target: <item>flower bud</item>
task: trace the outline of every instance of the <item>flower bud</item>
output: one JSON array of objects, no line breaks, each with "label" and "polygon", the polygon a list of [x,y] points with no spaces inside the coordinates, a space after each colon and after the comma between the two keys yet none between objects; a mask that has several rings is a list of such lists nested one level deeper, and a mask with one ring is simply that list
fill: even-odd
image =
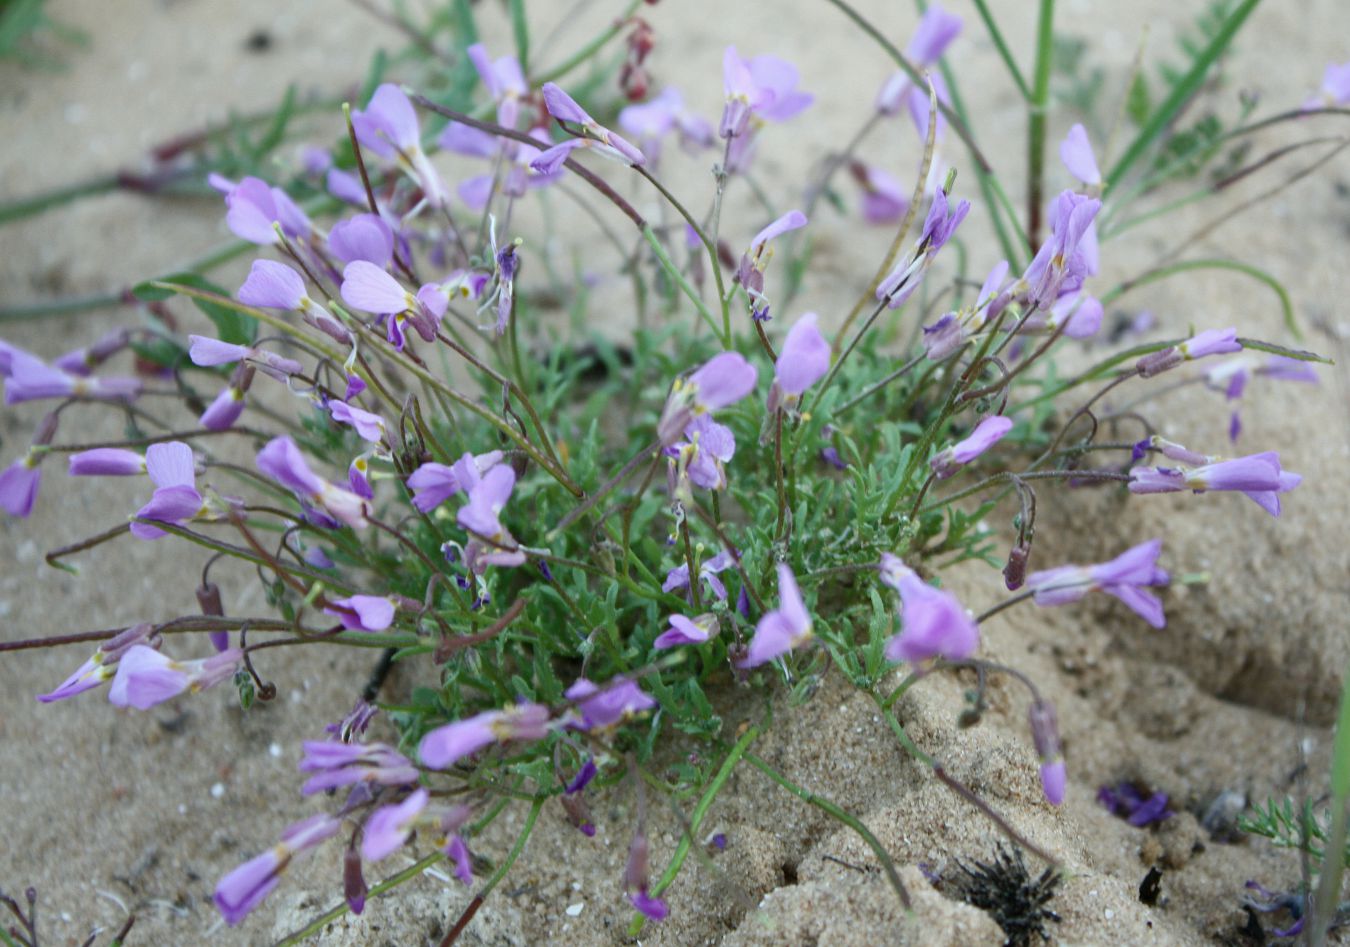
[{"label": "flower bud", "polygon": [[362,860],[358,850],[349,848],[344,855],[344,868],[343,872],[344,894],[348,906],[353,914],[360,915],[363,910],[368,889],[362,871]]}]

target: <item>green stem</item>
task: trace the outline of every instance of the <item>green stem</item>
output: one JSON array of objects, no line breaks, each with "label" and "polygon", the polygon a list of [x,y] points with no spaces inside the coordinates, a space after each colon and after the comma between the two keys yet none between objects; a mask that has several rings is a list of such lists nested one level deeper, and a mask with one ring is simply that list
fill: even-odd
[{"label": "green stem", "polygon": [[644,0],[630,0],[629,4],[620,16],[615,18],[610,27],[604,31],[561,64],[536,76],[530,78],[529,84],[532,89],[546,82],[555,81],[567,74],[593,56],[623,29]]},{"label": "green stem", "polygon": [[820,809],[832,817],[855,831],[872,850],[878,859],[889,881],[907,910],[912,908],[911,899],[901,879],[889,854],[873,834],[861,821],[830,801],[795,784],[752,753],[746,752],[744,756],[745,760],[780,786],[807,803]]},{"label": "green stem", "polygon": [[[368,897],[375,897],[415,877],[447,857],[443,852],[436,851],[372,887],[368,890]],[[301,943],[315,935],[330,923],[346,914],[349,909],[345,901],[313,920],[303,928],[286,936],[273,947],[292,947]]]},{"label": "green stem", "polygon": [[1267,272],[1255,266],[1240,261],[1216,258],[1164,264],[1120,284],[1101,297],[1102,305],[1108,306],[1124,294],[1132,290],[1183,272],[1206,269],[1228,270],[1244,274],[1268,286],[1278,298],[1286,327],[1295,338],[1302,339],[1302,334],[1298,327],[1291,298],[1280,281]]},{"label": "green stem", "polygon": [[1049,105],[1053,42],[1054,0],[1040,0],[1032,95],[1028,110],[1028,137],[1027,220],[1028,250],[1035,253],[1040,237],[1046,138],[1046,127]]},{"label": "green stem", "polygon": [[0,206],[0,226],[76,200],[85,196],[103,193],[118,189],[120,184],[119,175],[112,174],[98,177],[74,184],[59,187]]},{"label": "green stem", "polygon": [[1001,31],[998,27],[985,0],[974,0],[977,10],[1010,74],[1026,102],[1030,104],[1033,99],[1033,95],[1016,63]]},{"label": "green stem", "polygon": [[[695,289],[688,282],[666,252],[658,237],[649,225],[644,225],[642,232],[644,238],[651,247],[669,277],[673,279],[685,294],[694,304],[700,316],[714,334],[719,337],[727,348],[731,347],[729,319],[724,320],[725,335],[719,328],[714,316]],[[724,303],[724,313],[728,311]]]},{"label": "green stem", "polygon": [[1350,672],[1344,678],[1339,715],[1334,736],[1331,779],[1331,822],[1325,843],[1322,870],[1317,889],[1308,942],[1315,947],[1325,943],[1328,927],[1335,917],[1345,863],[1343,856],[1348,830],[1347,819],[1350,814],[1347,810],[1350,799]]}]

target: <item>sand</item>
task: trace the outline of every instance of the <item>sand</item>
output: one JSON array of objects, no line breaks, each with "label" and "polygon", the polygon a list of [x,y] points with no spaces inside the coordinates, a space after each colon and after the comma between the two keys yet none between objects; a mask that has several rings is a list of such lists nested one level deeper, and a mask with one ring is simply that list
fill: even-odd
[{"label": "sand", "polygon": [[[955,729],[964,681],[940,676],[914,689],[897,707],[912,737],[1069,868],[1051,933],[1071,944],[1206,944],[1237,935],[1245,879],[1285,889],[1298,881],[1297,859],[1262,844],[1219,844],[1193,818],[1224,790],[1255,800],[1289,792],[1302,756],[1315,779],[1327,771],[1327,726],[1350,647],[1350,547],[1346,547],[1347,386],[1338,368],[1315,387],[1256,382],[1244,402],[1242,450],[1272,449],[1307,479],[1276,522],[1240,496],[1122,498],[1116,491],[1081,491],[1044,503],[1033,567],[1100,559],[1151,536],[1163,536],[1169,569],[1210,574],[1210,582],[1167,592],[1168,629],[1154,632],[1108,598],[1052,612],[1011,609],[985,624],[985,654],[1030,672],[1059,707],[1071,777],[1067,804],[1056,810],[1041,800],[1025,721],[1026,695],[998,682],[980,727]],[[86,656],[79,647],[0,658],[0,795],[8,815],[0,865],[0,889],[38,888],[45,944],[79,944],[94,927],[115,931],[130,910],[139,918],[129,944],[268,944],[338,901],[339,852],[327,850],[290,872],[277,892],[237,930],[225,930],[209,900],[217,877],[270,844],[282,826],[319,808],[297,794],[298,745],[348,708],[367,659],[314,651],[270,658],[262,672],[282,689],[276,704],[242,713],[224,690],[141,713],[117,712],[97,697],[41,707],[31,697],[57,683]],[[915,915],[906,917],[862,840],[744,766],[736,772],[699,834],[725,833],[727,848],[691,860],[670,894],[672,919],[643,933],[649,944],[995,944],[1002,938],[987,916],[930,888],[917,866],[950,878],[955,860],[988,859],[998,832],[900,751],[870,702],[830,676],[806,707],[775,706],[775,725],[754,750],[792,780],[857,815],[886,847],[916,899]],[[334,94],[358,79],[376,46],[397,47],[398,34],[347,5],[314,2],[217,4],[164,0],[128,6],[55,1],[52,12],[92,35],[60,73],[0,67],[0,201],[137,163],[149,144],[273,101],[290,81],[304,94]],[[657,79],[679,78],[691,103],[716,113],[723,44],[797,61],[819,103],[796,124],[763,140],[757,174],[768,187],[793,188],[822,150],[842,142],[888,69],[882,56],[824,3],[666,2],[643,11],[658,31]],[[46,567],[41,553],[117,522],[138,498],[134,484],[69,482],[50,464],[38,510],[28,522],[0,519],[0,640],[102,627],[191,611],[199,559],[178,555],[169,543],[121,542],[113,555],[82,555],[78,579]],[[116,194],[90,199],[0,230],[0,306],[117,289],[207,251],[226,237],[217,203]],[[463,943],[620,943],[630,916],[620,886],[635,802],[621,791],[597,805],[598,836],[587,843],[549,806],[517,867],[468,927]],[[1339,305],[1350,287],[1343,265],[1350,169],[1344,157],[1202,241],[1194,256],[1236,255],[1267,268],[1288,286],[1310,346],[1344,362],[1350,326]],[[1324,62],[1345,59],[1345,13],[1331,0],[1260,8],[1227,68],[1226,115],[1239,88],[1258,91],[1271,111],[1299,102],[1319,81]],[[1234,323],[1246,334],[1289,343],[1268,290],[1230,274],[1203,273],[1130,292],[1114,310],[1155,312],[1161,334]],[[427,875],[326,929],[316,944],[437,944],[469,898],[459,884]],[[967,8],[967,32],[956,49],[981,142],[1011,183],[1020,180],[1022,128],[994,52]],[[1065,1],[1061,31],[1096,40],[1111,102],[1147,22],[1151,49],[1169,49],[1178,23],[1175,3],[1112,5]],[[850,228],[823,210],[819,267],[797,303],[835,324],[889,236]],[[1218,211],[1191,208],[1106,247],[1101,287],[1142,271]],[[1228,411],[1218,395],[1195,387],[1175,393],[1155,411],[1168,437],[1220,449]],[[1184,812],[1156,831],[1131,828],[1093,802],[1097,785],[1132,778],[1168,792]],[[53,356],[125,319],[126,311],[3,326],[4,338]],[[897,123],[872,140],[864,154],[908,178],[917,151],[911,131]],[[1,463],[20,451],[41,411],[25,406],[0,412]],[[245,570],[219,570],[232,614],[264,614],[264,601]],[[651,812],[654,864],[663,866],[682,834],[680,818],[658,803]],[[997,576],[980,567],[955,575],[955,587],[976,610],[998,599]],[[502,858],[525,814],[514,811],[476,845],[486,856]],[[763,221],[735,194],[727,212],[729,238],[746,239]],[[707,162],[671,160],[673,181],[702,200]],[[905,39],[914,17],[880,1],[858,5]],[[1023,4],[996,4],[1018,45],[1033,31]],[[96,411],[63,426],[63,438],[93,437],[113,415]],[[1166,871],[1156,907],[1140,904],[1137,886],[1154,862]],[[1253,155],[1293,138],[1341,132],[1332,122],[1263,137]],[[411,862],[397,855],[369,873],[372,881]],[[586,35],[583,23],[562,36],[554,56]],[[1235,189],[1234,202],[1275,182],[1273,177]],[[259,27],[273,39],[264,53],[247,48]],[[724,714],[732,728],[751,710],[729,702]],[[492,49],[506,48],[501,22],[486,33]],[[987,226],[976,209],[969,239]],[[219,278],[237,286],[239,265]]]}]

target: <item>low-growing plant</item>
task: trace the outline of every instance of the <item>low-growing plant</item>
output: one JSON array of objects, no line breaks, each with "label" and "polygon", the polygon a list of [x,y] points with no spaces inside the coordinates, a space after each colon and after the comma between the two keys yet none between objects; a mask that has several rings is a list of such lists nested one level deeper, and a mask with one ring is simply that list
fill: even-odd
[{"label": "low-growing plant", "polygon": [[[112,704],[140,709],[229,682],[246,708],[288,686],[267,676],[267,651],[290,646],[370,649],[378,672],[350,683],[355,706],[344,721],[315,721],[300,763],[304,794],[343,793],[218,881],[214,900],[228,924],[240,924],[305,853],[342,835],[345,901],[287,942],[442,860],[476,893],[454,936],[513,867],[544,806],[559,806],[584,837],[595,832],[590,800],[620,784],[694,801],[676,848],[655,871],[639,803],[625,876],[636,931],[657,919],[712,804],[737,766],[749,766],[862,835],[905,905],[910,899],[885,849],[860,821],[754,755],[775,706],[792,713],[832,673],[867,695],[901,746],[1026,850],[1055,863],[907,734],[894,709],[908,689],[943,671],[975,671],[963,726],[979,721],[986,679],[1005,674],[1028,692],[1028,753],[1050,805],[1062,803],[1068,778],[1054,707],[1025,673],[980,658],[980,622],[1012,605],[1070,606],[1096,590],[1116,597],[1154,628],[1164,626],[1162,540],[1146,536],[1104,564],[1033,564],[1038,509],[1065,490],[1092,485],[1134,494],[1238,491],[1271,516],[1300,481],[1271,450],[1218,456],[1238,425],[1202,444],[1178,445],[1157,433],[1146,404],[1184,372],[1235,399],[1252,379],[1311,380],[1317,355],[1219,326],[1159,339],[1142,324],[1111,333],[1117,350],[1090,363],[1069,350],[1104,334],[1106,307],[1131,288],[1198,269],[1221,268],[1270,286],[1297,336],[1288,294],[1263,270],[1232,258],[1170,260],[1113,288],[1094,288],[1099,254],[1135,224],[1273,165],[1285,155],[1257,158],[1181,197],[1167,188],[1233,156],[1254,130],[1345,105],[1346,67],[1329,69],[1322,100],[1268,118],[1197,129],[1176,123],[1257,3],[1212,4],[1184,64],[1130,97],[1133,137],[1101,165],[1101,138],[1075,124],[1058,149],[1067,177],[1047,162],[1055,3],[1040,0],[1033,71],[1025,76],[990,12],[976,5],[1028,111],[1026,213],[1018,215],[960,100],[959,65],[943,58],[962,21],[929,5],[904,52],[842,0],[832,0],[897,66],[845,149],[825,156],[796,211],[793,184],[752,180],[756,153],[813,104],[791,63],[727,48],[720,119],[652,81],[649,57],[659,36],[628,2],[612,25],[555,68],[537,67],[524,3],[509,3],[516,51],[495,59],[477,39],[472,5],[453,2],[433,24],[454,48],[404,62],[418,87],[372,78],[359,106],[333,117],[334,148],[311,149],[287,190],[249,173],[285,139],[291,99],[259,139],[243,136],[212,165],[231,231],[261,254],[233,294],[194,271],[140,282],[142,321],[50,362],[0,341],[6,403],[54,400],[29,449],[0,474],[0,506],[20,518],[34,509],[43,464],[66,462],[70,475],[146,477],[145,503],[85,542],[47,554],[57,568],[114,542],[151,541],[194,554],[200,614],[150,616],[126,629],[5,643],[3,649],[98,644],[80,667],[38,699],[54,703],[106,685]],[[813,276],[810,234],[823,198],[874,242],[875,275],[865,286],[838,285],[834,313],[790,312],[790,300]],[[911,168],[867,164],[858,155],[872,128],[912,116],[923,154]],[[942,582],[947,570],[970,559],[1000,569],[1005,590],[972,614]],[[271,612],[240,616],[210,577],[224,558],[255,569]],[[59,440],[63,412],[92,403],[113,404],[126,432],[93,444]],[[676,144],[716,167],[698,207],[666,183]],[[724,194],[754,184],[765,205],[735,231],[762,230],[743,247],[726,240]],[[476,863],[482,832],[512,806],[528,810],[516,845]],[[370,888],[365,874],[416,835],[436,847],[412,867]],[[167,316],[172,297],[190,298],[217,331],[184,337]],[[1002,252],[957,238],[976,191]],[[975,170],[970,189],[938,158],[938,141],[958,138]],[[592,218],[608,249],[577,245],[560,199]],[[1055,876],[1046,871],[1018,936],[1040,934]],[[441,152],[481,159],[478,172],[447,184]],[[859,187],[860,212],[849,212],[839,180],[845,170]],[[596,286],[607,294],[604,333],[591,300]],[[1051,197],[1054,176],[1077,182]],[[104,370],[129,353],[130,370]]]}]

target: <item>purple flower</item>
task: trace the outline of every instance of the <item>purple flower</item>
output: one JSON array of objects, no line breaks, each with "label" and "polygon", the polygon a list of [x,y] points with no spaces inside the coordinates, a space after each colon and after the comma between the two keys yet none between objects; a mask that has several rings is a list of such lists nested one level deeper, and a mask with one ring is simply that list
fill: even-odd
[{"label": "purple flower", "polygon": [[671,446],[696,416],[728,406],[746,396],[756,386],[757,370],[741,354],[734,352],[722,352],[712,358],[687,378],[675,380],[658,426],[658,438],[663,446]]},{"label": "purple flower", "polygon": [[[199,422],[204,429],[217,431],[231,428],[241,415],[245,406],[245,389],[238,384],[232,383],[221,390],[216,397],[199,418]],[[250,378],[252,369],[247,369]]]},{"label": "purple flower", "polygon": [[68,471],[70,476],[127,476],[145,473],[147,469],[145,456],[133,451],[115,448],[97,448],[80,452],[71,455],[68,462]]},{"label": "purple flower", "polygon": [[344,343],[350,339],[350,335],[344,326],[323,307],[307,295],[304,278],[290,266],[276,261],[261,259],[253,261],[249,275],[236,294],[239,301],[251,306],[300,312],[307,323]]},{"label": "purple flower", "polygon": [[334,421],[353,427],[362,439],[375,444],[379,443],[385,433],[385,421],[380,415],[354,407],[340,400],[333,399],[328,402],[329,412]]},{"label": "purple flower", "polygon": [[881,561],[882,581],[900,592],[902,631],[887,642],[885,655],[891,661],[904,661],[917,665],[939,657],[951,660],[959,660],[969,657],[979,645],[979,628],[952,593],[932,587],[893,555],[885,553]]},{"label": "purple flower", "polygon": [[711,125],[707,120],[688,111],[678,90],[668,86],[656,97],[645,103],[626,106],[619,114],[618,120],[620,127],[637,138],[646,154],[653,163],[659,155],[661,139],[673,130],[678,132],[682,148],[691,152],[711,147],[715,139]]},{"label": "purple flower", "polygon": [[669,908],[663,900],[650,896],[645,889],[640,889],[629,894],[630,903],[641,913],[650,920],[661,921],[669,915]]},{"label": "purple flower", "polygon": [[270,186],[263,180],[249,176],[233,186],[224,196],[227,209],[226,224],[235,235],[249,242],[263,246],[275,244],[281,240],[275,229],[278,224],[286,237],[293,238],[308,236],[312,229],[310,220],[282,189]]},{"label": "purple flower", "polygon": [[1114,785],[1104,785],[1099,788],[1096,797],[1098,803],[1132,826],[1145,827],[1161,823],[1175,814],[1169,807],[1169,796],[1162,791],[1147,793],[1131,782],[1123,781]]},{"label": "purple flower", "polygon": [[458,462],[450,466],[433,462],[424,463],[407,478],[407,485],[414,493],[412,500],[414,507],[424,513],[429,512],[454,494],[470,488],[478,483],[484,473],[500,463],[503,452],[495,450],[476,456],[466,453]]},{"label": "purple flower", "polygon": [[909,197],[900,181],[880,168],[855,160],[850,166],[853,177],[862,190],[861,203],[861,215],[867,223],[880,225],[898,223],[903,217],[909,208]]},{"label": "purple flower", "polygon": [[242,663],[242,652],[237,648],[230,648],[205,659],[182,662],[175,661],[157,650],[144,644],[135,644],[123,654],[117,664],[109,694],[110,703],[122,707],[130,706],[144,710],[185,692],[197,693],[232,677]]},{"label": "purple flower", "polygon": [[520,100],[528,95],[529,88],[519,61],[515,56],[504,56],[492,61],[482,43],[475,43],[467,48],[466,52],[492,98],[497,104],[497,124],[514,129],[517,123]]},{"label": "purple flower", "polygon": [[111,330],[91,346],[77,348],[57,358],[53,363],[56,367],[76,375],[86,376],[110,357],[128,346],[131,336],[130,330],[125,328]]},{"label": "purple flower", "polygon": [[712,420],[709,415],[703,414],[694,418],[685,428],[686,441],[676,443],[664,451],[670,458],[671,492],[678,496],[687,497],[690,492],[689,483],[710,490],[724,489],[727,483],[723,465],[733,457],[736,447],[734,435],[730,429]]},{"label": "purple flower", "polygon": [[1038,698],[1029,707],[1028,716],[1029,724],[1040,765],[1040,775],[1044,796],[1053,805],[1058,806],[1063,803],[1067,786],[1067,774],[1062,752],[1057,716],[1053,704]]},{"label": "purple flower", "polygon": [[724,53],[723,70],[725,105],[718,132],[720,137],[727,139],[743,136],[750,128],[752,119],[759,121],[786,121],[810,106],[814,99],[812,95],[797,90],[799,72],[793,65],[779,58],[762,54],[747,61],[739,56],[734,46],[729,46]]},{"label": "purple flower", "polygon": [[51,398],[86,398],[96,400],[132,400],[141,392],[141,382],[134,378],[98,378],[76,375],[53,366],[21,350],[11,347],[5,358],[4,371],[0,373],[5,379],[5,404],[12,404]]},{"label": "purple flower", "polygon": [[937,480],[946,479],[957,473],[961,467],[978,457],[1009,433],[1013,426],[1012,420],[1006,416],[996,415],[985,418],[979,423],[968,437],[954,445],[946,448],[930,460],[930,465]]},{"label": "purple flower", "polygon": [[805,313],[793,326],[786,337],[775,364],[775,376],[768,399],[768,409],[771,413],[780,408],[792,411],[804,391],[826,374],[830,364],[830,347],[816,327],[816,313]]},{"label": "purple flower", "polygon": [[394,160],[399,167],[413,178],[422,192],[424,201],[431,207],[442,207],[445,203],[445,190],[440,178],[421,148],[419,123],[412,105],[406,94],[396,84],[386,83],[377,88],[365,110],[352,110],[351,121],[359,143],[382,158]]},{"label": "purple flower", "polygon": [[384,743],[356,744],[331,741],[305,741],[303,745],[304,755],[298,767],[300,772],[317,774],[308,779],[302,788],[302,795],[308,796],[318,792],[359,783],[372,783],[385,786],[401,786],[416,783],[420,773],[408,759]]},{"label": "purple flower", "polygon": [[[961,18],[944,10],[936,4],[928,6],[905,52],[906,58],[921,71],[938,61],[963,28]],[[907,74],[897,70],[888,79],[878,94],[875,106],[881,114],[892,115],[898,113],[901,107],[917,96],[923,98],[923,109],[927,109],[927,92],[913,86]]]},{"label": "purple flower", "polygon": [[445,769],[492,744],[513,741],[537,741],[548,734],[550,714],[548,708],[538,704],[522,703],[505,710],[486,711],[470,718],[442,726],[426,734],[419,745],[418,754],[424,764],[435,769]]},{"label": "purple flower", "polygon": [[939,188],[935,193],[920,237],[908,257],[900,262],[876,288],[877,301],[885,301],[888,307],[894,309],[903,304],[920,285],[938,252],[950,239],[970,210],[969,201],[959,200],[954,210],[950,209],[948,195]]},{"label": "purple flower", "polygon": [[377,314],[390,316],[387,328],[389,341],[401,352],[403,345],[402,325],[406,321],[414,327],[426,342],[433,341],[448,304],[448,298],[435,283],[424,284],[415,295],[408,291],[393,276],[374,264],[363,260],[356,260],[346,265],[340,291],[344,301],[354,308]]},{"label": "purple flower", "polygon": [[[145,454],[146,469],[156,488],[150,501],[136,512],[135,517],[177,525],[208,513],[204,499],[195,486],[195,461],[191,448],[185,443],[175,441],[150,445]],[[148,523],[133,522],[130,527],[131,533],[142,540],[155,540],[165,535],[164,531]]]},{"label": "purple flower", "polygon": [[[719,599],[726,600],[727,591],[717,574],[734,565],[736,560],[729,551],[725,550],[699,564],[699,578],[704,581]],[[689,586],[689,567],[687,563],[671,569],[667,574],[662,586],[662,592],[670,592]]]},{"label": "purple flower", "polygon": [[1022,293],[1029,305],[1043,309],[1051,308],[1058,296],[1079,289],[1085,277],[1095,270],[1094,255],[1091,251],[1093,244],[1087,234],[1101,208],[1101,200],[1064,190],[1057,198],[1051,210],[1052,234],[1042,245],[1021,278]]},{"label": "purple flower", "polygon": [[670,628],[655,639],[653,649],[662,650],[685,644],[703,644],[718,632],[718,621],[715,615],[708,613],[693,619],[677,614],[670,617]]},{"label": "purple flower", "polygon": [[198,366],[210,367],[248,360],[256,364],[260,371],[284,383],[288,377],[303,372],[303,366],[298,362],[258,348],[224,342],[213,338],[190,334],[189,358]]},{"label": "purple flower", "polygon": [[364,827],[361,848],[362,858],[367,861],[377,861],[386,857],[404,845],[412,833],[415,822],[429,801],[430,795],[426,789],[420,787],[399,804],[380,807],[371,814]]},{"label": "purple flower", "polygon": [[330,194],[349,204],[363,208],[368,206],[368,198],[363,184],[358,176],[335,167],[330,169],[327,173],[325,181],[326,188]]},{"label": "purple flower", "polygon": [[805,226],[808,220],[800,210],[792,210],[765,226],[754,238],[740,260],[735,278],[744,288],[751,301],[751,314],[754,319],[761,321],[769,319],[769,303],[764,294],[764,273],[773,255],[773,250],[769,245],[771,241],[782,234]]},{"label": "purple flower", "polygon": [[1132,548],[1109,562],[1088,566],[1069,565],[1031,573],[1026,580],[1026,588],[1033,592],[1036,605],[1051,606],[1079,601],[1091,591],[1101,590],[1118,598],[1155,628],[1165,627],[1165,619],[1161,601],[1144,587],[1164,586],[1169,583],[1168,573],[1157,566],[1162,540],[1155,539]]},{"label": "purple flower", "polygon": [[[68,698],[92,689],[113,678],[117,664],[132,647],[147,643],[153,630],[151,624],[143,623],[131,626],[101,644],[95,653],[53,691],[37,696],[38,701],[48,703]],[[159,645],[157,638],[153,646]]]},{"label": "purple flower", "polygon": [[778,569],[780,607],[763,615],[759,621],[745,657],[737,663],[740,668],[753,668],[775,659],[798,647],[812,637],[812,621],[803,601],[791,568],[785,563],[779,562]]},{"label": "purple flower", "polygon": [[376,214],[364,213],[334,223],[328,235],[328,245],[334,256],[345,265],[357,260],[362,260],[386,269],[392,261],[394,246],[394,234],[389,224]]},{"label": "purple flower", "polygon": [[518,543],[498,518],[513,491],[516,477],[513,469],[507,464],[496,464],[467,490],[467,501],[456,514],[460,526],[474,534],[471,544],[473,555],[466,551],[466,559],[472,562],[471,569],[480,573],[485,565],[517,566],[525,562],[525,555],[518,547]]},{"label": "purple flower", "polygon": [[580,678],[566,690],[565,697],[575,702],[579,716],[572,714],[567,721],[567,726],[584,731],[605,730],[615,727],[635,716],[657,706],[656,701],[639,689],[636,683],[622,676],[616,676],[606,683],[603,688],[584,678]]},{"label": "purple flower", "polygon": [[220,879],[215,889],[214,902],[228,924],[234,927],[263,900],[277,885],[279,876],[296,856],[318,846],[341,830],[342,821],[322,812],[290,825],[284,832],[278,845],[239,866]]},{"label": "purple flower", "polygon": [[579,127],[582,137],[571,139],[549,148],[532,160],[531,166],[542,174],[556,172],[572,151],[578,148],[586,148],[630,166],[642,166],[647,162],[642,152],[616,133],[599,124],[564,91],[552,82],[543,84],[542,93],[546,107],[550,115],[566,128],[568,124]]},{"label": "purple flower", "polygon": [[1350,61],[1340,64],[1328,64],[1325,68],[1322,84],[1317,95],[1310,97],[1302,106],[1303,112],[1322,108],[1343,106],[1350,103]]},{"label": "purple flower", "polygon": [[1215,354],[1230,354],[1241,350],[1242,346],[1236,337],[1236,329],[1230,328],[1221,330],[1207,330],[1176,346],[1171,346],[1143,357],[1135,365],[1141,377],[1150,378],[1185,362]]},{"label": "purple flower", "polygon": [[1082,124],[1074,124],[1061,144],[1059,152],[1062,161],[1069,172],[1090,188],[1100,188],[1103,182],[1086,130]]},{"label": "purple flower", "polygon": [[23,457],[15,461],[0,474],[0,508],[10,515],[24,519],[30,515],[34,507],[40,484],[41,472],[36,465],[35,455],[31,451]]},{"label": "purple flower", "polygon": [[1139,494],[1186,491],[1196,492],[1233,490],[1243,493],[1272,515],[1278,517],[1281,511],[1279,495],[1294,490],[1302,481],[1302,476],[1281,469],[1278,452],[1269,451],[1234,459],[1212,462],[1195,468],[1137,467],[1130,470],[1129,492]]},{"label": "purple flower", "polygon": [[389,597],[365,595],[357,595],[346,598],[334,600],[324,608],[324,613],[337,616],[344,629],[368,632],[378,632],[389,628],[394,619],[396,610],[394,602]]},{"label": "purple flower", "polygon": [[365,514],[366,506],[362,498],[349,491],[329,483],[312,472],[299,448],[288,435],[272,439],[257,455],[256,464],[263,473],[294,492],[303,504],[323,511],[335,520],[354,528],[361,528],[367,525]]}]

